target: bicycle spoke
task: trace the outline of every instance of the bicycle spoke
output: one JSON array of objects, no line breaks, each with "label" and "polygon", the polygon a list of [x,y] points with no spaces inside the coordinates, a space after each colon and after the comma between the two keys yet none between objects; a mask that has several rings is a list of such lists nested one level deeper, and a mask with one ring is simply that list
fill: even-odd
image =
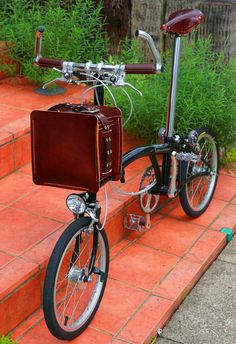
[{"label": "bicycle spoke", "polygon": [[68,306],[70,301],[73,294],[73,292],[76,287],[76,285],[75,285],[71,294],[68,301],[67,302],[66,306],[65,303],[63,303],[64,307],[63,306],[63,310],[61,314],[60,318],[64,318],[63,317],[65,318],[65,312]]},{"label": "bicycle spoke", "polygon": [[[77,256],[79,255],[74,251],[73,252],[77,257],[73,265],[74,266],[75,266],[77,262],[80,257],[81,256]],[[64,282],[67,278],[67,276],[61,281],[57,282],[57,287],[58,285],[59,284],[60,284]],[[86,245],[80,253],[80,255],[82,255],[86,248]],[[67,259],[69,261],[71,260],[66,258],[64,259]]]},{"label": "bicycle spoke", "polygon": [[[79,251],[71,250],[69,246],[66,254],[65,254],[63,263],[61,265],[67,272],[65,277],[61,279],[56,281],[56,289],[59,294],[59,299],[57,303],[58,320],[61,324],[61,326],[65,326],[69,327],[73,326],[77,318],[81,316],[86,310],[86,305],[89,300],[96,294],[96,286],[98,282],[98,278],[95,274],[93,275],[94,281],[88,282],[79,281],[70,282],[69,277],[69,273],[66,267],[71,265],[71,255],[75,258],[73,265],[70,267],[70,271],[75,268],[80,269],[82,272],[83,269],[88,272],[91,256],[93,244],[93,240],[90,240],[91,235],[84,234],[84,238],[82,247]],[[98,265],[98,270],[100,265],[100,245],[98,242],[98,247],[96,259],[95,264]],[[63,287],[63,283],[67,282],[66,286]]]}]

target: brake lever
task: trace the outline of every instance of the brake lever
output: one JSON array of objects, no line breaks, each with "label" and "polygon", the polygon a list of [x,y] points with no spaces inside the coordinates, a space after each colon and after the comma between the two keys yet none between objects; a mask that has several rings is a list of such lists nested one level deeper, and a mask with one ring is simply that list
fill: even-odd
[{"label": "brake lever", "polygon": [[125,80],[125,73],[122,73],[118,76],[114,76],[115,78],[113,82],[111,79],[111,84],[113,84],[115,86],[124,87],[122,86],[127,86],[131,88],[135,91],[141,96],[143,96],[142,92],[136,88],[131,84],[127,82],[123,81]]},{"label": "brake lever", "polygon": [[[58,72],[61,73],[61,77],[56,78],[46,83],[42,86],[42,89],[46,89],[47,87],[53,83],[55,83],[57,81],[71,83],[73,82],[71,76],[67,73],[65,73],[59,69],[55,67],[53,69]],[[64,76],[67,75],[67,77]]]}]

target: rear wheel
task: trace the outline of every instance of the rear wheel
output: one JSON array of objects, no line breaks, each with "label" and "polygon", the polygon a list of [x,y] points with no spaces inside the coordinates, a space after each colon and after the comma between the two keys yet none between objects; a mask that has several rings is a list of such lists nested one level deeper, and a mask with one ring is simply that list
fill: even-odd
[{"label": "rear wheel", "polygon": [[108,273],[109,255],[109,251],[107,239],[104,229],[98,231],[98,245],[94,273],[88,276],[89,265],[92,253],[94,232],[93,227],[90,228],[91,218],[85,217],[74,221],[68,227],[59,239],[54,249],[49,262],[46,275],[44,287],[44,298],[43,303],[45,319],[50,332],[56,337],[60,339],[69,340],[74,338],[83,332],[92,320],[100,304],[105,288]]},{"label": "rear wheel", "polygon": [[[218,177],[219,165],[219,149],[214,135],[208,128],[204,128],[197,130],[198,136],[198,142],[201,160],[197,162],[188,161],[190,162],[181,161],[181,175],[182,181],[187,181],[180,191],[179,196],[182,207],[186,214],[192,217],[200,216],[206,210],[210,203],[216,187]],[[196,175],[203,172],[209,169],[209,174],[201,176]]]}]

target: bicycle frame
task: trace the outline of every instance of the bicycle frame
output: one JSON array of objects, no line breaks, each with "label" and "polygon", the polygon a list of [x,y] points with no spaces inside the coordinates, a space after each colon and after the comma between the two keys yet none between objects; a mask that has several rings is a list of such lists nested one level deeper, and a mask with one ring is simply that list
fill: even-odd
[{"label": "bicycle frame", "polygon": [[[166,195],[170,198],[175,198],[177,195],[181,187],[187,183],[190,179],[184,180],[181,179],[181,170],[179,167],[179,173],[177,177],[178,168],[176,159],[172,153],[176,150],[177,151],[181,150],[182,143],[178,140],[174,140],[174,127],[175,113],[177,89],[178,75],[179,64],[180,46],[181,36],[175,36],[174,41],[174,48],[172,62],[172,67],[170,85],[168,104],[168,109],[166,119],[166,126],[164,143],[160,144],[150,144],[135,148],[123,154],[122,159],[122,173],[121,182],[125,183],[125,168],[132,163],[137,160],[144,157],[149,157],[152,166],[155,174],[156,184],[149,192],[153,194]],[[94,230],[96,234],[94,237],[93,250],[89,268],[89,275],[93,272],[96,253],[97,252],[97,233],[99,229],[94,224]],[[96,95],[94,95],[94,101],[96,105],[103,104],[104,96],[104,87],[102,85],[96,89]],[[92,201],[96,200],[96,194],[92,193],[89,193],[88,203]],[[162,155],[162,171],[160,168],[157,158],[158,153]],[[196,153],[194,149],[195,148],[187,147],[190,152]],[[205,175],[208,173],[197,173],[194,178],[201,175]],[[101,187],[106,183],[101,180]],[[178,189],[177,191],[176,183],[178,179]]]},{"label": "bicycle frame", "polygon": [[[175,36],[174,41],[174,49],[173,54],[170,87],[168,105],[168,109],[166,119],[166,134],[165,143],[161,144],[152,144],[140,147],[135,148],[123,154],[122,161],[122,175],[121,182],[125,182],[125,168],[133,162],[138,159],[145,157],[149,157],[152,165],[153,166],[158,184],[154,189],[161,194],[168,194],[171,164],[171,154],[174,148],[178,148],[179,145],[173,142],[174,121],[175,117],[176,98],[177,92],[178,71],[179,65],[180,44],[181,36]],[[97,89],[97,93],[94,99],[96,105],[103,104],[104,95],[103,94],[103,85]],[[160,172],[160,168],[156,158],[157,153],[163,155],[162,169],[162,173]],[[101,182],[101,186],[105,183]],[[161,183],[159,182],[161,177]]]},{"label": "bicycle frame", "polygon": [[[125,168],[136,160],[145,157],[149,157],[155,172],[157,183],[151,191],[152,193],[163,194],[168,194],[170,180],[171,158],[171,154],[174,148],[179,146],[177,144],[172,142],[174,127],[175,112],[177,88],[179,62],[180,44],[180,37],[176,36],[174,40],[174,48],[172,64],[172,68],[170,86],[168,111],[166,118],[166,134],[167,132],[166,142],[162,144],[151,144],[135,148],[123,154],[122,161],[122,173],[121,182],[125,182]],[[98,229],[96,225],[94,225],[94,231],[93,250],[89,266],[89,276],[93,271],[97,249],[98,239],[97,241]],[[104,103],[104,89],[102,85],[96,89],[96,96],[94,93],[94,102],[96,105]],[[162,174],[156,157],[158,153],[163,155]],[[88,203],[93,203],[96,198],[96,193],[89,193]],[[101,182],[101,186],[105,184],[102,180]]]}]

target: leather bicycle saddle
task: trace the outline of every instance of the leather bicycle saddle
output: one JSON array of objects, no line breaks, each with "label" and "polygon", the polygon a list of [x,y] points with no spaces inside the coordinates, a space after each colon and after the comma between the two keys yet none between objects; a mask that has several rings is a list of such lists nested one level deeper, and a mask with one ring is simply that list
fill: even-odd
[{"label": "leather bicycle saddle", "polygon": [[183,9],[175,12],[171,14],[165,24],[162,25],[160,29],[165,32],[171,34],[181,35],[185,35],[189,33],[196,27],[204,20],[204,16],[202,12],[200,10],[194,9]]}]

